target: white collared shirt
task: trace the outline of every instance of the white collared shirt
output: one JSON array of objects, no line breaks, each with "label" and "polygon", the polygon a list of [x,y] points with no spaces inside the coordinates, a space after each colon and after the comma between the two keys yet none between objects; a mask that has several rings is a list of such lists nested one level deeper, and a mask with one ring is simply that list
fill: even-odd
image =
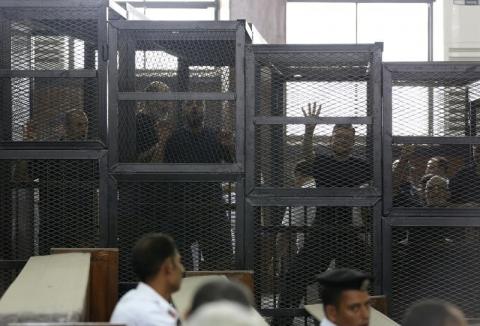
[{"label": "white collared shirt", "polygon": [[174,307],[170,304],[150,286],[140,281],[136,288],[129,291],[119,300],[113,312],[110,322],[112,323],[125,324],[128,326],[177,326],[178,314]]},{"label": "white collared shirt", "polygon": [[324,317],[321,322],[320,326],[337,326],[329,320],[325,317]]}]

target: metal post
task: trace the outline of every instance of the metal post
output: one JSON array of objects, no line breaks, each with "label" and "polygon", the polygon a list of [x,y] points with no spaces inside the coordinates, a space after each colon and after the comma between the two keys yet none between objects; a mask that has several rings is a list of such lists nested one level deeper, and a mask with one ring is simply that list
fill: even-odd
[{"label": "metal post", "polygon": [[[0,130],[0,141],[11,141],[12,137],[12,103],[11,78],[0,78]],[[0,69],[11,69],[11,33],[10,20],[6,19],[2,19],[0,22]]]},{"label": "metal post", "polygon": [[235,162],[238,162],[243,168],[245,163],[244,159],[245,155],[244,147],[245,141],[245,86],[245,45],[246,41],[245,22],[243,21],[238,23],[236,34],[236,38],[235,45],[236,43],[235,56],[235,91],[236,95],[235,116],[235,139]]},{"label": "metal post", "polygon": [[433,2],[428,3],[428,62],[433,61]]},{"label": "metal post", "polygon": [[[106,145],[108,143],[107,126],[107,80],[109,52],[108,43],[108,26],[107,22],[109,11],[105,5],[101,5],[97,12],[99,12],[97,22],[98,72],[97,83],[98,97],[96,105],[97,112],[95,113],[98,118],[98,136],[101,142]],[[94,55],[95,51],[93,49],[93,64],[91,69],[95,69],[94,62]],[[86,64],[84,68],[88,68]]]},{"label": "metal post", "polygon": [[104,248],[109,246],[109,233],[110,229],[109,214],[108,205],[109,207],[109,188],[108,161],[107,150],[102,150],[101,156],[98,162],[99,166],[99,209],[98,213],[99,225],[99,246]]}]

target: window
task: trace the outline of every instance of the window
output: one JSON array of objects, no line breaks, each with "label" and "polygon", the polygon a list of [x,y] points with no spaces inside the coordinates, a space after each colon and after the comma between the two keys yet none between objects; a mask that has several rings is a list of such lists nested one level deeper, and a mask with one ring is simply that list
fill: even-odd
[{"label": "window", "polygon": [[358,43],[365,43],[384,42],[383,61],[428,61],[428,4],[422,3],[398,4],[363,3],[358,5],[358,14],[357,18],[358,30]]},{"label": "window", "polygon": [[294,44],[330,44],[355,43],[355,4],[349,3],[287,3],[287,43]]},{"label": "window", "polygon": [[287,43],[333,44],[350,43],[365,43],[384,42],[384,48],[383,57],[384,61],[428,61],[428,3],[356,3],[352,1],[351,3],[311,3],[291,2],[287,4]]}]

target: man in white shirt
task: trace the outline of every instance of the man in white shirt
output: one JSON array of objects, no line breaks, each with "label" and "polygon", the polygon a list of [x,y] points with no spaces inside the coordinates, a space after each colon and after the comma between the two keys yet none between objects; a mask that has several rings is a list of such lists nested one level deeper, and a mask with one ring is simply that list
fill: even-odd
[{"label": "man in white shirt", "polygon": [[177,248],[173,240],[169,235],[158,233],[144,235],[135,245],[132,252],[132,262],[134,271],[140,279],[138,286],[125,294],[117,304],[113,312],[110,322],[130,326],[177,326],[179,318],[178,314],[174,307],[170,304],[171,300],[171,295],[179,289],[181,283],[184,270]]},{"label": "man in white shirt", "polygon": [[321,326],[368,326],[370,317],[370,299],[367,291],[371,278],[365,273],[349,269],[343,268],[339,269],[329,270],[322,274],[318,277],[319,283],[324,286],[322,293],[322,301],[325,314],[325,318],[321,321]]}]

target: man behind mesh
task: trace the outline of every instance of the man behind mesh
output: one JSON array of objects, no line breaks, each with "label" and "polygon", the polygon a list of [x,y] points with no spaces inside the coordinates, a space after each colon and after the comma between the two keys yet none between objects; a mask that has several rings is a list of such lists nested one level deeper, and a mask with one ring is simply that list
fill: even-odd
[{"label": "man behind mesh", "polygon": [[[39,254],[49,254],[50,248],[59,246],[72,247],[87,247],[96,245],[98,236],[95,232],[98,218],[98,166],[91,160],[42,160],[20,161],[15,168],[15,178],[23,181],[33,188],[38,188],[38,214],[39,218],[38,249]],[[73,109],[62,114],[61,134],[55,136],[57,140],[66,141],[83,141],[87,140],[89,121],[85,112],[80,109]],[[25,126],[24,134],[25,141],[40,141],[42,136],[41,124],[32,119]],[[34,205],[34,199],[32,195],[30,203],[25,205]]]},{"label": "man behind mesh", "polygon": [[[354,253],[359,246],[357,235],[353,230],[352,219],[352,207],[317,207],[315,219],[312,224],[311,230],[306,237],[304,246],[292,260],[282,278],[280,289],[279,308],[297,308],[306,291],[306,287],[315,280],[315,275],[326,270],[334,258],[336,266],[345,266],[364,270],[364,257]],[[320,188],[327,187],[338,187],[351,188],[358,187],[370,181],[371,177],[370,168],[366,161],[352,156],[353,148],[355,141],[355,130],[351,124],[338,124],[334,126],[330,142],[331,155],[318,154],[313,158],[311,174],[315,178],[316,187]],[[274,318],[273,325],[291,325],[293,317]]]},{"label": "man behind mesh", "polygon": [[[164,161],[165,144],[171,133],[174,124],[173,117],[175,102],[171,101],[146,101],[141,104],[139,112],[135,115],[136,123],[136,142],[137,162],[142,163],[160,163]],[[170,92],[170,88],[164,83],[160,81],[154,81],[147,86],[145,92],[158,92],[163,93]]]},{"label": "man behind mesh", "polygon": [[[175,237],[184,256],[187,268],[192,268],[193,263],[191,259],[186,258],[191,251],[190,247],[193,243],[198,242],[203,259],[200,263],[200,269],[219,270],[231,268],[232,259],[232,245],[230,221],[227,216],[222,187],[220,182],[207,182],[172,183],[169,193],[168,203],[172,207],[168,210],[175,215],[170,219],[173,223],[171,232]],[[233,163],[233,153],[234,147],[231,141],[231,137],[225,133],[216,131],[204,125],[205,104],[198,101],[187,101],[183,107],[184,126],[174,131],[166,142],[164,159],[164,163],[191,163],[195,164],[210,163]]]},{"label": "man behind mesh", "polygon": [[473,145],[473,161],[469,164],[465,165],[450,181],[450,188],[453,202],[457,204],[470,204],[471,207],[480,205],[480,145]]}]

